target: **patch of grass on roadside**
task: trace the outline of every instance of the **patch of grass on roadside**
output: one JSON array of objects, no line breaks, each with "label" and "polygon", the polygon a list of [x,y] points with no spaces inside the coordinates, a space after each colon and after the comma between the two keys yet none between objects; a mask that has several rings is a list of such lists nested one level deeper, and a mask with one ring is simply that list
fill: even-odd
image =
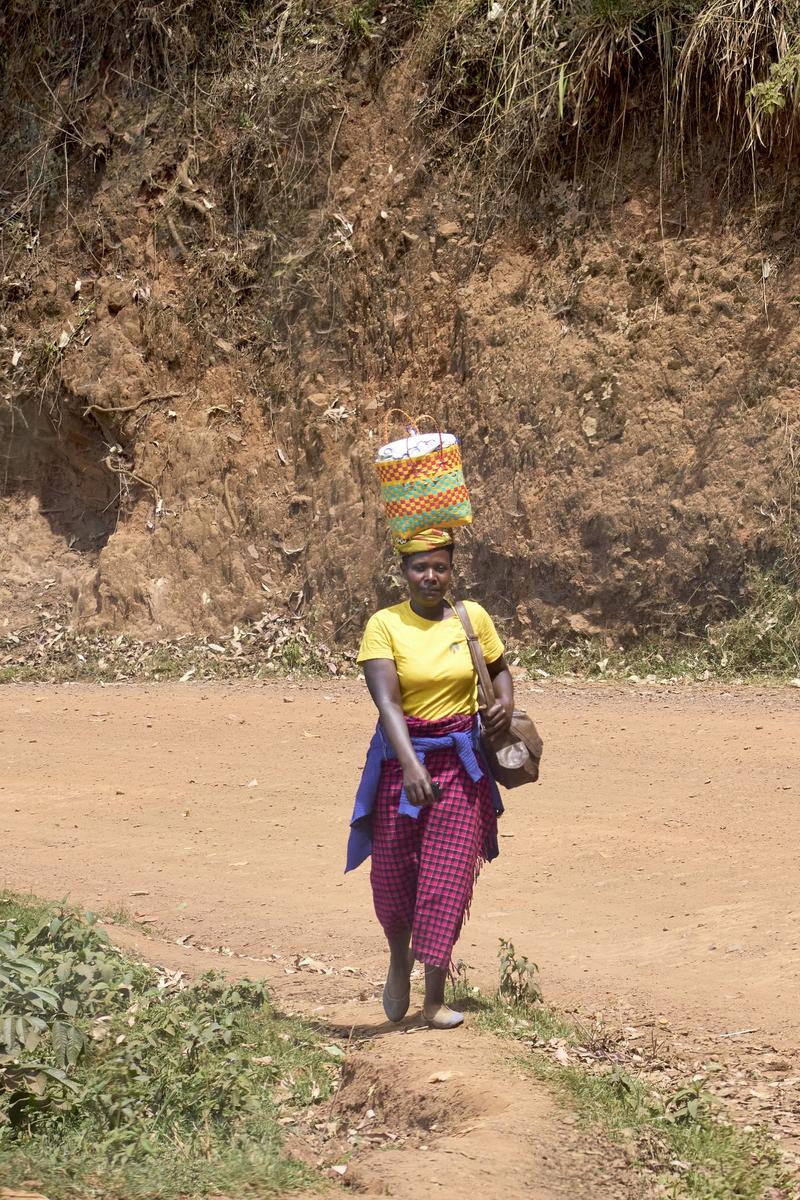
[{"label": "patch of grass on roadside", "polygon": [[[527,979],[518,975],[518,982],[531,985],[514,1000],[512,988],[491,997],[482,996],[461,979],[455,990],[473,1011],[477,1027],[521,1044],[517,1060],[536,1078],[548,1084],[560,1100],[575,1110],[582,1121],[627,1146],[632,1165],[658,1179],[665,1196],[679,1200],[757,1200],[778,1194],[789,1194],[790,1177],[782,1164],[779,1150],[765,1130],[745,1131],[725,1120],[720,1104],[705,1090],[702,1076],[677,1085],[668,1094],[607,1046],[597,1046],[594,1034],[532,997],[539,991],[532,971]],[[510,943],[501,946],[501,977],[510,952],[519,961]]]},{"label": "patch of grass on roadside", "polygon": [[104,922],[127,928],[137,929],[141,929],[141,925],[136,920],[128,905],[124,901],[120,900],[100,912],[99,917]]},{"label": "patch of grass on roadside", "polygon": [[28,931],[40,923],[51,911],[53,907],[39,897],[31,894],[19,894],[0,888],[0,929],[5,921],[13,921],[17,923],[17,927],[22,931]]},{"label": "patch of grass on roadside", "polygon": [[44,1190],[54,1200],[93,1196],[159,1197],[284,1193],[312,1183],[314,1172],[290,1158],[283,1145],[282,1118],[300,1122],[304,1111],[330,1095],[338,1067],[311,1028],[274,1012],[263,984],[244,981],[232,984],[210,973],[193,985],[130,959],[113,948],[93,917],[3,893],[0,899],[0,1169],[4,1184]]},{"label": "patch of grass on roadside", "polygon": [[559,642],[523,649],[517,655],[518,662],[533,674],[544,672],[553,676],[573,675],[582,678],[640,681],[674,679],[765,682],[786,681],[800,675],[800,595],[791,585],[755,570],[749,577],[749,604],[738,616],[709,626],[704,637],[649,639],[637,645],[620,646],[600,637],[585,637],[571,644]]}]

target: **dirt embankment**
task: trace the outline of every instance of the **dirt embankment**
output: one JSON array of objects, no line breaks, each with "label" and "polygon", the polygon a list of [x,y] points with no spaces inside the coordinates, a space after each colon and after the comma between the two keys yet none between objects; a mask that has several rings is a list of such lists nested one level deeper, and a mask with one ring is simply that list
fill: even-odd
[{"label": "dirt embankment", "polygon": [[[774,187],[758,160],[759,206],[738,198],[714,141],[703,147],[703,168],[666,183],[658,143],[640,118],[597,163],[590,148],[503,205],[451,134],[421,117],[432,85],[414,24],[376,21],[365,34],[332,12],[299,29],[260,7],[244,27],[221,4],[194,4],[194,29],[161,14],[125,40],[77,1],[34,63],[46,86],[33,94],[13,14],[4,17],[7,47],[0,122],[9,151],[2,187],[2,314],[0,328],[0,631],[19,628],[61,603],[80,626],[157,635],[218,631],[273,609],[319,623],[340,640],[353,640],[376,594],[392,595],[392,572],[370,460],[390,406],[432,412],[461,435],[477,520],[458,555],[466,589],[476,586],[510,633],[563,637],[597,630],[630,637],[654,630],[699,629],[745,602],[747,564],[771,565],[785,548],[786,513],[797,481],[792,449],[797,420],[797,171],[787,167]],[[86,34],[81,55],[58,57],[76,30],[81,13]]]}]

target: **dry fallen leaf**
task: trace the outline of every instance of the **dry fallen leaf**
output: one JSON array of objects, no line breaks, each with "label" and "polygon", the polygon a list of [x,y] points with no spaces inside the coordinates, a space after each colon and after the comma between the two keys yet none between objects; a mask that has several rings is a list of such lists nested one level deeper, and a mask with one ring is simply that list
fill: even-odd
[{"label": "dry fallen leaf", "polygon": [[294,964],[301,969],[306,969],[317,973],[326,974],[333,974],[333,969],[307,955],[296,959]]}]

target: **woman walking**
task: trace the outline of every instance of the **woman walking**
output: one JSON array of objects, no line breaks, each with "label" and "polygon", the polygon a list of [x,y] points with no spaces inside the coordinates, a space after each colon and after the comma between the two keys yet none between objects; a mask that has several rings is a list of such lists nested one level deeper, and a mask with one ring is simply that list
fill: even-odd
[{"label": "woman walking", "polygon": [[498,856],[497,817],[504,809],[480,747],[480,725],[492,739],[508,731],[514,706],[513,683],[494,624],[480,604],[466,603],[492,678],[497,701],[478,717],[477,682],[462,622],[448,602],[454,543],[450,530],[422,530],[398,547],[409,599],[375,613],[366,625],[358,657],[379,716],[353,813],[347,867],[350,871],[372,853],[371,881],[376,914],[389,942],[390,962],[382,1003],[390,1021],[401,1022],[410,1004],[410,971],[415,959],[425,965],[424,1019],[434,1028],[452,1028],[463,1022],[463,1015],[444,1004],[445,983],[453,949],[470,904],[474,883],[482,864]]}]

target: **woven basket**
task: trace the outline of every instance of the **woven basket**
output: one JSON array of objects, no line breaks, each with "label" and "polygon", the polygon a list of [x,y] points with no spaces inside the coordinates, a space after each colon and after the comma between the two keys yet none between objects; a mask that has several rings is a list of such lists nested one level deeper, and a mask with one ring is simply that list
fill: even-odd
[{"label": "woven basket", "polygon": [[[464,477],[459,443],[442,446],[442,432],[438,429],[440,445],[431,452],[413,457],[379,461],[375,464],[380,483],[382,498],[391,532],[395,539],[407,539],[420,530],[431,527],[450,528],[471,524],[472,509]],[[413,420],[403,413],[407,420],[407,435],[411,436],[418,433],[417,423],[422,417]]]}]

